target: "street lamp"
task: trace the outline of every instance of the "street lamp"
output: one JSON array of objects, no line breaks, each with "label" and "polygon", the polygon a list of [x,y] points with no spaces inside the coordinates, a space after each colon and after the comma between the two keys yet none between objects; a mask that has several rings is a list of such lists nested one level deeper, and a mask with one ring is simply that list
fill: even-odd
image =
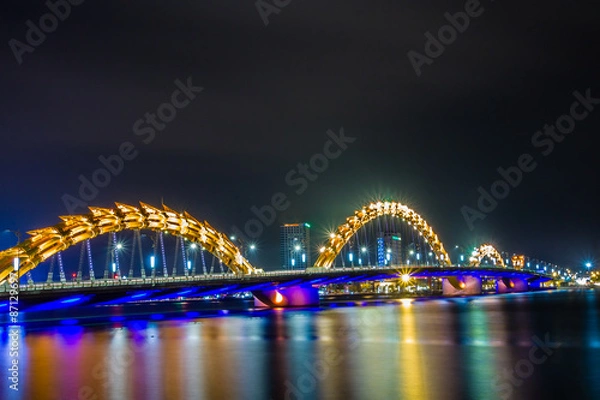
[{"label": "street lamp", "polygon": [[[248,249],[250,249],[250,252],[253,253],[256,251],[256,246],[253,242],[252,245],[251,243],[249,247],[248,245]],[[253,258],[255,258],[254,262],[257,262],[256,257]]]},{"label": "street lamp", "polygon": [[[361,249],[361,253],[366,255],[367,259],[367,265],[370,266],[371,266],[370,257],[369,253],[368,255],[368,250],[366,246],[362,246]],[[362,256],[359,260],[359,264],[362,265]]]},{"label": "street lamp", "polygon": [[[112,265],[113,278],[121,280],[121,273],[119,259],[119,254],[118,256],[119,251],[123,249],[123,245],[121,243],[117,243],[114,245],[113,254],[113,258],[114,257]],[[114,239],[116,243],[116,236],[113,237]]]},{"label": "street lamp", "polygon": [[20,248],[18,247],[20,243],[21,237],[20,231],[18,230],[13,230],[7,229],[2,232],[5,233],[12,233],[16,236],[17,240],[16,247],[17,245],[17,255],[13,260],[13,267],[14,271],[17,271],[17,279],[20,279],[19,273],[20,261]]}]

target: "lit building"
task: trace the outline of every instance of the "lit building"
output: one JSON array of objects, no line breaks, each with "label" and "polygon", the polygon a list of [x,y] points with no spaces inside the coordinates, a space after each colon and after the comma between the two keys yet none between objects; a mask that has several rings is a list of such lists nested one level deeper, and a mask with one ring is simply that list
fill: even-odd
[{"label": "lit building", "polygon": [[293,224],[285,224],[280,227],[280,250],[282,267],[285,269],[304,269],[311,266],[310,229],[310,224],[306,223],[295,223]]},{"label": "lit building", "polygon": [[402,256],[401,239],[399,235],[395,233],[383,232],[379,232],[377,239],[377,265],[381,267],[392,265],[402,265]]},{"label": "lit building", "polygon": [[382,236],[378,236],[377,239],[377,266],[381,267],[386,265],[386,259],[385,244],[384,239]]},{"label": "lit building", "polygon": [[402,256],[401,238],[398,234],[386,233],[384,236],[385,245],[386,249],[386,260],[388,261],[387,265],[403,265],[405,262]]}]

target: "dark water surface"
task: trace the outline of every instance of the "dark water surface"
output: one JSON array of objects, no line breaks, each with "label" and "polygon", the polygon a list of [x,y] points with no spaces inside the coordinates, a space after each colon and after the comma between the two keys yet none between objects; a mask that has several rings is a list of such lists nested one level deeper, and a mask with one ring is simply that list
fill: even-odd
[{"label": "dark water surface", "polygon": [[375,302],[358,301],[328,304],[320,308],[211,313],[207,318],[196,312],[180,313],[178,320],[161,313],[128,316],[93,324],[67,318],[43,326],[24,324],[18,337],[19,356],[19,393],[9,389],[10,346],[8,325],[1,326],[0,361],[3,382],[0,393],[2,399],[381,399],[600,399],[600,290],[580,289],[477,297]]}]

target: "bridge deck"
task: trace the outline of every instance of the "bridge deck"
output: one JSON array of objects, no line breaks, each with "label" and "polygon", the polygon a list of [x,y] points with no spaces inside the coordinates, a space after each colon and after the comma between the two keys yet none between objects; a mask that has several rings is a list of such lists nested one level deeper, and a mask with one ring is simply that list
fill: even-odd
[{"label": "bridge deck", "polygon": [[[237,284],[243,286],[261,283],[270,283],[277,286],[296,280],[301,280],[297,284],[326,285],[335,280],[346,282],[387,279],[406,274],[416,278],[454,276],[472,274],[488,278],[509,277],[538,278],[549,280],[551,276],[529,271],[498,267],[482,267],[478,268],[466,267],[414,267],[378,268],[374,267],[323,269],[312,268],[308,270],[285,270],[264,272],[247,275],[229,273],[204,275],[123,279],[98,279],[94,280],[25,284],[20,285],[19,292],[68,291],[80,289],[86,290],[118,288],[162,287],[201,286],[213,286]],[[0,285],[0,292],[8,292],[10,289],[8,285]]]}]

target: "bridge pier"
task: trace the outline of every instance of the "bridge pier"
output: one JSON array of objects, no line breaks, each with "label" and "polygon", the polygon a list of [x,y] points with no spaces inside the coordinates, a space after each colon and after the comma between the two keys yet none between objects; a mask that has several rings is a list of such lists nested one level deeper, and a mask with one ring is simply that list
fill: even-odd
[{"label": "bridge pier", "polygon": [[480,277],[469,275],[465,275],[461,276],[456,276],[444,277],[442,280],[443,295],[451,296],[464,295],[476,295],[482,293],[482,282]]},{"label": "bridge pier", "polygon": [[280,307],[296,307],[319,306],[319,294],[318,289],[311,286],[294,286],[292,287],[279,289],[252,291],[255,301],[255,306],[260,307],[267,307],[271,308]]},{"label": "bridge pier", "polygon": [[529,290],[528,283],[526,279],[522,278],[501,278],[496,281],[496,293],[507,293],[524,292]]}]

